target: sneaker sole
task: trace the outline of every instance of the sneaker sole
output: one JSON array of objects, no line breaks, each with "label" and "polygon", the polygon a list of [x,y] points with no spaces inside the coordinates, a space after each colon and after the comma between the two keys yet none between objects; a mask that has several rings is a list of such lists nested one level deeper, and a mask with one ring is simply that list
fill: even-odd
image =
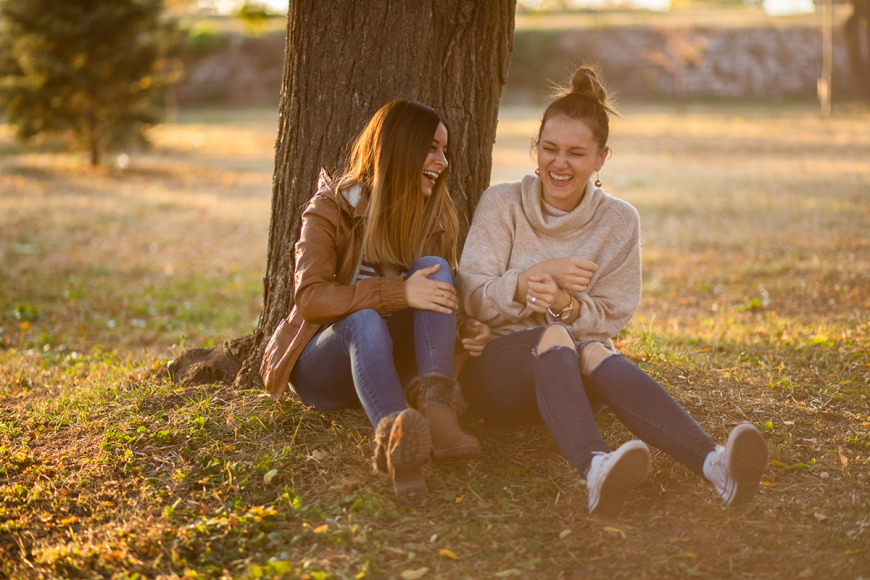
[{"label": "sneaker sole", "polygon": [[768,463],[768,449],[766,441],[761,433],[755,427],[746,424],[736,426],[728,439],[725,452],[730,473],[736,484],[736,489],[730,501],[727,505],[732,506],[743,504],[754,498],[758,491],[762,475]]},{"label": "sneaker sole", "polygon": [[591,515],[611,517],[618,515],[623,509],[625,500],[628,494],[641,483],[648,473],[650,466],[650,460],[648,448],[642,442],[625,450],[611,468],[601,488],[597,505],[590,511]]},{"label": "sneaker sole", "polygon": [[391,430],[389,450],[387,454],[387,467],[393,481],[398,501],[403,504],[421,505],[427,495],[428,489],[420,469],[429,456],[431,448],[431,440],[428,421],[418,412],[412,409],[406,409],[398,415]]}]

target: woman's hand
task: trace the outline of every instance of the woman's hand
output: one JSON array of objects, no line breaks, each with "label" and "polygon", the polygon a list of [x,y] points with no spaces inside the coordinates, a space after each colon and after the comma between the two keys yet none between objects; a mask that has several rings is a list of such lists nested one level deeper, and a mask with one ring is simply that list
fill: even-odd
[{"label": "woman's hand", "polygon": [[539,270],[548,273],[559,287],[568,292],[584,292],[591,278],[598,269],[597,265],[591,261],[572,256],[568,257],[551,259],[538,265]]},{"label": "woman's hand", "polygon": [[551,275],[545,273],[543,274],[533,274],[527,277],[527,284],[526,303],[527,307],[536,312],[541,313],[545,313],[548,308],[552,308],[557,300],[564,294],[556,283]]},{"label": "woman's hand", "polygon": [[446,314],[450,314],[459,307],[458,299],[455,289],[451,284],[428,279],[428,276],[436,272],[440,268],[440,263],[417,271],[404,281],[404,286],[406,301],[410,307],[425,310],[429,310]]},{"label": "woman's hand", "polygon": [[491,332],[489,327],[485,323],[472,319],[465,322],[460,329],[461,343],[470,356],[475,357],[481,356],[491,337]]}]

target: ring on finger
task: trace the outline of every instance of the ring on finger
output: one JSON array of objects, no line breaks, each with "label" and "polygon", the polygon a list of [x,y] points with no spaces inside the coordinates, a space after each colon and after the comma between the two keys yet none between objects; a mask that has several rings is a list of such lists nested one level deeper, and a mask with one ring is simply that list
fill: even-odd
[{"label": "ring on finger", "polygon": [[441,290],[440,293],[440,294],[443,298],[444,294],[444,290]]},{"label": "ring on finger", "polygon": [[530,301],[533,303],[535,303],[537,299],[536,297],[531,297]]}]

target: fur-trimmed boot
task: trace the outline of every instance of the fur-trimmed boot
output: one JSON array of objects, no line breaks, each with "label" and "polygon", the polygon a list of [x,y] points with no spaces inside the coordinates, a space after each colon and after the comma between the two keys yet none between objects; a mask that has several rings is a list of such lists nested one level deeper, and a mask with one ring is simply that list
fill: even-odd
[{"label": "fur-trimmed boot", "polygon": [[406,409],[387,416],[380,421],[375,431],[376,448],[374,458],[376,468],[390,474],[399,502],[414,505],[421,505],[427,493],[427,487],[420,468],[429,458],[431,447],[431,440],[428,422],[422,414],[413,409]]},{"label": "fur-trimmed boot", "polygon": [[407,387],[406,397],[410,406],[420,411],[429,421],[434,461],[442,463],[457,462],[476,458],[481,455],[481,446],[477,438],[462,431],[458,421],[458,414],[464,413],[467,407],[462,396],[460,385],[454,378],[443,375],[432,373],[414,379]]}]

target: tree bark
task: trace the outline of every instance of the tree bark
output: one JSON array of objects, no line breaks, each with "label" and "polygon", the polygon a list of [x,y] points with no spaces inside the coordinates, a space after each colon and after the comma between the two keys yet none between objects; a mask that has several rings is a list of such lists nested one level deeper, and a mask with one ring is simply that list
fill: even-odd
[{"label": "tree bark", "polygon": [[[844,24],[844,28],[846,39],[846,46],[849,60],[851,81],[853,97],[857,100],[870,100],[870,0],[852,0],[853,11]],[[862,46],[862,36],[864,41]]]},{"label": "tree bark", "polygon": [[[278,322],[288,315],[293,305],[294,246],[299,234],[302,210],[314,192],[320,167],[336,170],[350,141],[381,106],[396,98],[407,98],[432,106],[445,116],[450,126],[449,144],[453,161],[448,186],[458,212],[463,241],[479,197],[489,185],[492,147],[495,139],[499,98],[506,79],[513,39],[515,0],[409,0],[382,2],[347,0],[337,10],[334,3],[317,0],[291,0],[289,8],[284,72],[280,104],[280,121],[277,139],[270,229],[264,289],[264,307],[255,333],[238,341],[253,339],[251,349],[235,379],[236,386],[247,387],[257,383],[261,352]],[[176,366],[176,377],[184,372]]]}]

